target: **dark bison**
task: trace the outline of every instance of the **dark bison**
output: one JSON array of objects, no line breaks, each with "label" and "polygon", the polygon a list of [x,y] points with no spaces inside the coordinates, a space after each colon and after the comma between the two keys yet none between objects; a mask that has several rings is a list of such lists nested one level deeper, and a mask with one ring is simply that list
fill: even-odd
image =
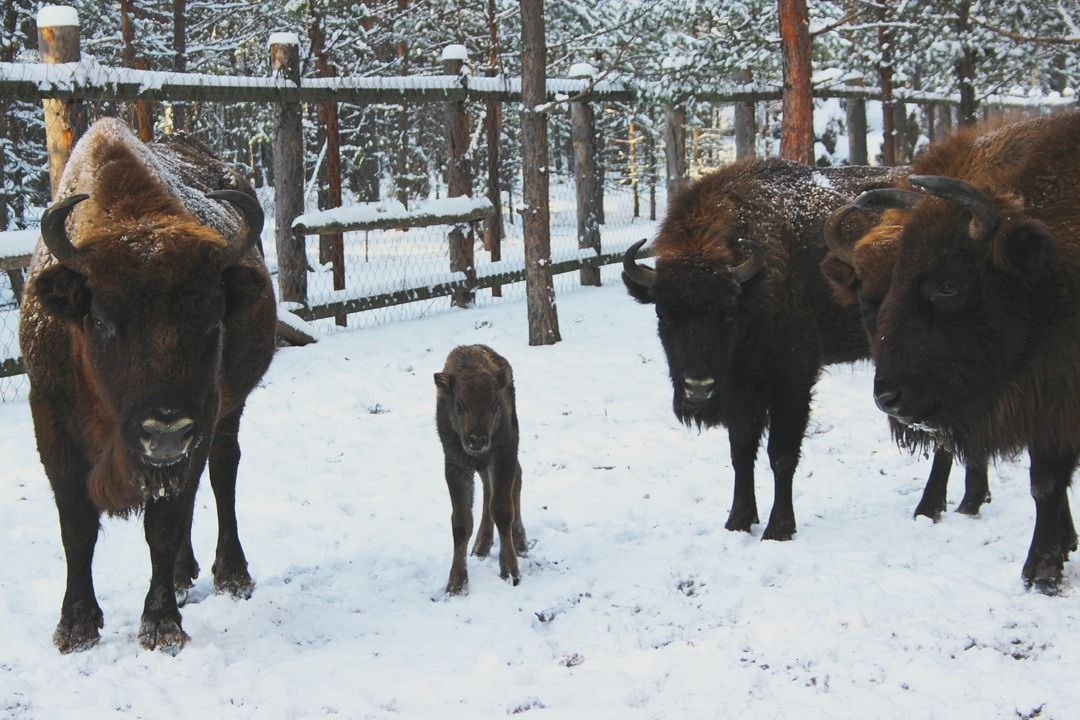
[{"label": "dark bison", "polygon": [[40,456],[55,495],[67,565],[67,584],[54,644],[64,653],[96,644],[104,618],[93,589],[92,562],[101,512],[125,517],[142,511],[153,570],[138,637],[143,647],[178,651],[188,638],[182,629],[175,591],[190,586],[198,571],[189,540],[196,486],[208,459],[217,505],[219,535],[213,572],[215,588],[244,598],[254,586],[238,536],[234,505],[239,448],[237,434],[245,399],[269,365],[274,350],[275,308],[269,277],[256,245],[264,217],[248,184],[192,141],[142,144],[116,119],[101,119],[92,126],[75,147],[59,186],[59,201],[45,212],[21,310],[20,342],[31,384],[29,399]]},{"label": "dark bison", "polygon": [[[897,240],[906,215],[901,210],[885,209],[871,229],[858,238],[842,231],[842,225],[851,213],[861,209],[870,211],[881,210],[865,200],[862,208],[850,203],[833,212],[826,224],[825,237],[830,250],[821,264],[821,269],[830,283],[838,302],[844,305],[859,305],[867,336],[872,342],[877,330],[877,311],[888,290],[896,257]],[[922,496],[913,514],[937,520],[945,509],[947,485],[954,459],[951,451],[939,446],[933,434],[917,430],[890,418],[889,425],[897,444],[910,451],[933,452],[932,467]],[[965,494],[957,507],[957,512],[977,516],[983,503],[991,500],[988,484],[987,457],[966,458]],[[889,195],[885,189],[859,196],[865,199]],[[919,173],[921,163],[917,160],[912,170]]]},{"label": "dark bison", "polygon": [[654,244],[656,269],[634,262],[642,240],[625,254],[623,279],[629,293],[639,302],[654,303],[674,391],[673,408],[677,417],[686,424],[727,426],[735,475],[733,500],[726,529],[747,531],[758,519],[754,485],[754,462],[764,427],[769,424],[768,453],[774,476],[775,500],[763,539],[790,540],[796,528],[792,502],[792,482],[809,416],[811,393],[823,365],[860,360],[869,354],[857,307],[841,307],[833,298],[818,266],[826,251],[822,227],[832,211],[867,188],[890,185],[897,171],[879,168],[816,169],[774,159],[736,163],[704,177],[674,198]]},{"label": "dark bison", "polygon": [[1027,448],[1031,462],[1030,481],[1036,508],[1035,531],[1022,574],[1026,583],[1052,593],[1058,587],[1069,552],[1076,549],[1077,538],[1066,495],[1080,452],[1080,225],[1080,112],[1070,112],[1017,123],[971,141],[946,142],[932,149],[936,160],[926,172],[907,179],[924,197],[889,191],[892,206],[911,208],[900,232],[891,284],[877,313],[875,399],[881,409],[908,426],[931,432],[963,457],[1014,456]]},{"label": "dark bison", "polygon": [[493,524],[498,529],[500,548],[500,575],[517,585],[520,579],[517,557],[526,555],[527,541],[520,508],[521,468],[518,459],[519,431],[511,366],[506,359],[487,346],[470,345],[456,347],[448,356],[442,372],[434,373],[437,388],[436,419],[438,434],[443,448],[445,476],[452,504],[453,559],[446,591],[452,595],[462,592],[467,582],[466,547],[473,530],[472,504],[475,472],[481,476],[484,493],[481,520],[473,550],[476,556],[487,557],[493,542]]}]

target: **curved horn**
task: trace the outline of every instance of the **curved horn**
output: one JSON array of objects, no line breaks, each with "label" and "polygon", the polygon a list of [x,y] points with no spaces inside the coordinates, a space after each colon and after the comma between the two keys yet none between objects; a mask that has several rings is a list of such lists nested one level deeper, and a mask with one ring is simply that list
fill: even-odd
[{"label": "curved horn", "polygon": [[637,284],[650,288],[654,285],[656,277],[656,272],[654,269],[636,262],[636,256],[641,247],[645,245],[648,239],[642,239],[630,247],[626,252],[624,256],[623,265],[624,272],[628,278]]},{"label": "curved horn", "polygon": [[987,238],[997,227],[999,220],[999,211],[991,199],[982,191],[963,181],[946,176],[914,175],[908,178],[909,183],[926,193],[954,202],[966,210],[971,216],[969,233],[972,238],[978,240]]},{"label": "curved horn", "polygon": [[224,267],[228,267],[239,261],[260,238],[264,222],[264,213],[256,198],[246,193],[237,190],[225,189],[208,193],[207,197],[226,201],[235,206],[243,217],[247,226],[247,234],[231,238],[221,253]]},{"label": "curved horn", "polygon": [[758,243],[743,239],[738,241],[738,246],[746,253],[748,253],[748,257],[737,265],[730,266],[734,280],[741,285],[757,274],[765,265],[764,251]]},{"label": "curved horn", "polygon": [[859,209],[868,210],[876,210],[895,209],[910,210],[924,198],[920,192],[897,188],[879,188],[862,192],[852,203]]},{"label": "curved horn", "polygon": [[53,256],[64,265],[75,272],[83,273],[84,268],[84,262],[80,251],[73,246],[67,234],[65,225],[67,217],[76,205],[89,198],[88,194],[76,194],[67,197],[57,202],[44,211],[41,217],[40,226],[41,235],[45,245]]},{"label": "curved horn", "polygon": [[853,252],[855,241],[844,238],[841,228],[844,219],[853,212],[861,209],[853,202],[840,207],[831,214],[827,220],[824,229],[824,236],[829,252],[835,257],[849,266],[853,266]]}]

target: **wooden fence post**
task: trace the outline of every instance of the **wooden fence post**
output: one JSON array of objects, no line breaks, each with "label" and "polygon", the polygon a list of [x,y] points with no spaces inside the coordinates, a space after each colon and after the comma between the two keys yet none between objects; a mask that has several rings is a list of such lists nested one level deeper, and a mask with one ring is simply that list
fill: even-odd
[{"label": "wooden fence post", "polygon": [[[752,158],[756,156],[756,116],[754,101],[741,101],[734,104],[734,114],[736,153],[736,160],[747,158]],[[736,74],[736,81],[748,87],[752,81],[752,73],[749,68],[739,70]]]},{"label": "wooden fence post", "polygon": [[[583,249],[593,249],[598,257],[601,252],[599,225],[595,202],[596,198],[597,167],[594,112],[589,102],[571,102],[570,106],[571,112],[571,133],[574,164],[574,176],[576,188],[577,226],[578,248]],[[580,283],[584,286],[597,286],[601,284],[599,267],[582,267],[580,271]],[[570,67],[569,77],[591,79],[597,73],[593,67],[585,63],[578,63]]]},{"label": "wooden fence post", "polygon": [[[471,166],[466,154],[469,143],[468,115],[463,101],[450,101],[445,103],[446,136],[447,142],[447,197],[469,197],[472,193],[472,181]],[[474,235],[471,225],[455,224],[450,231],[448,238],[451,271],[464,273],[468,287],[456,289],[452,297],[452,305],[459,307],[469,307],[475,302],[472,287],[476,281],[474,250]],[[457,43],[445,46],[441,56],[444,75],[460,77],[468,56],[466,47]]]},{"label": "wooden fence post", "polygon": [[685,139],[686,111],[683,105],[673,106],[668,105],[665,109],[665,154],[667,174],[667,189],[669,200],[687,183],[687,173]]},{"label": "wooden fence post", "polygon": [[[292,231],[292,221],[304,211],[304,177],[300,104],[291,102],[278,102],[275,106],[275,129],[273,143],[275,194],[275,243],[278,259],[279,300],[297,302],[307,305],[307,260],[303,236],[296,236]],[[299,85],[300,79],[299,54],[299,39],[296,33],[272,33],[269,39],[271,76],[285,79]]]},{"label": "wooden fence post", "polygon": [[[866,104],[864,98],[848,98],[844,100],[848,137],[848,151],[850,165],[868,165]],[[851,81],[853,85],[863,86],[863,79]]]},{"label": "wooden fence post", "polygon": [[[81,102],[47,99],[42,100],[48,157],[51,194],[55,198],[61,176],[76,140],[85,130],[85,116]],[[39,55],[42,62],[50,64],[80,62],[79,18],[76,8],[68,6],[44,6],[39,11],[37,17]]]}]

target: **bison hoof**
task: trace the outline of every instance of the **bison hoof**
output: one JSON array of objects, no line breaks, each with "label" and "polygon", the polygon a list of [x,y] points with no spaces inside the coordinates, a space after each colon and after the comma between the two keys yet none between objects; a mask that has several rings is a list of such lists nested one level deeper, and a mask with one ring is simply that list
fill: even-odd
[{"label": "bison hoof", "polygon": [[232,598],[246,600],[252,596],[255,583],[245,567],[232,573],[214,572],[214,589],[216,593],[229,594]]},{"label": "bison hoof", "polygon": [[750,532],[752,525],[759,523],[759,518],[755,510],[749,512],[732,510],[725,524],[725,529],[731,531]]},{"label": "bison hoof", "polygon": [[446,593],[452,596],[464,594],[468,579],[467,573],[463,572],[460,576],[456,577],[452,573],[449,579],[446,588]]},{"label": "bison hoof", "polygon": [[63,614],[53,634],[53,643],[61,653],[66,654],[86,650],[97,644],[100,638],[99,630],[103,625],[103,615],[100,608],[96,607],[90,608],[76,608]]},{"label": "bison hoof", "polygon": [[1039,592],[1048,595],[1056,595],[1059,589],[1063,573],[1063,560],[1062,553],[1055,552],[1029,556],[1023,568],[1023,577],[1025,585],[1029,589],[1033,588]]},{"label": "bison hoof", "polygon": [[514,586],[518,586],[520,582],[520,576],[518,568],[516,567],[505,568],[501,570],[500,575],[502,579],[510,582]]},{"label": "bison hoof", "polygon": [[971,516],[977,516],[980,512],[982,504],[990,502],[991,498],[989,493],[972,496],[965,495],[956,509],[956,512]]},{"label": "bison hoof", "polygon": [[188,590],[193,587],[194,581],[198,578],[200,571],[199,564],[192,559],[188,562],[184,562],[178,561],[174,573],[174,586],[178,592]]},{"label": "bison hoof", "polygon": [[944,500],[928,500],[924,498],[917,506],[912,518],[925,517],[936,523],[940,521],[942,512],[946,509]]},{"label": "bison hoof", "polygon": [[791,541],[795,532],[795,526],[794,522],[778,522],[776,523],[771,523],[766,527],[761,540]]},{"label": "bison hoof", "polygon": [[478,537],[472,549],[472,555],[483,558],[489,556],[493,542],[492,538],[482,538]]},{"label": "bison hoof", "polygon": [[141,646],[147,650],[159,650],[170,655],[176,655],[191,638],[183,631],[179,619],[170,617],[153,619],[144,617],[141,623],[138,638]]}]

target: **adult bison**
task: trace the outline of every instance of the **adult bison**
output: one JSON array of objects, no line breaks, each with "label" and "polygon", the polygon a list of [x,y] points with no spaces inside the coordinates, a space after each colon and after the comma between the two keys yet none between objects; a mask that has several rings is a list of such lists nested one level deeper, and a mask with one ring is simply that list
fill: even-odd
[{"label": "adult bison", "polygon": [[[897,240],[905,218],[903,210],[877,208],[871,198],[884,198],[893,194],[882,189],[860,196],[864,199],[861,207],[852,202],[834,211],[826,224],[825,236],[829,251],[820,266],[841,305],[858,305],[868,337],[872,343],[877,331],[877,312],[889,286],[896,257]],[[905,425],[890,417],[889,426],[899,446],[913,452],[933,452],[932,467],[921,498],[914,511],[915,516],[924,516],[937,521],[946,507],[947,485],[954,459],[953,452],[940,445],[933,434]],[[977,515],[983,503],[991,500],[988,484],[987,457],[966,457],[965,493],[956,510],[962,514]],[[879,213],[877,223],[860,237],[842,232],[842,225],[849,216],[860,209]],[[928,160],[924,157],[916,160],[911,169],[918,173]]]},{"label": "adult bison", "polygon": [[1068,552],[1076,549],[1076,537],[1066,493],[1080,453],[1080,283],[1080,112],[1070,112],[1017,123],[967,143],[945,143],[935,149],[941,172],[910,176],[909,183],[925,195],[914,196],[891,190],[888,204],[911,209],[900,232],[891,284],[877,313],[875,398],[880,409],[907,425],[932,432],[965,457],[1029,452],[1031,490],[1036,506],[1035,530],[1022,575],[1026,583],[1052,593],[1059,586]]},{"label": "adult bison", "polygon": [[257,244],[264,217],[248,184],[190,140],[143,144],[118,120],[104,118],[93,125],[75,147],[58,188],[59,201],[45,212],[21,310],[20,341],[31,383],[30,402],[39,452],[55,496],[67,565],[67,584],[54,643],[64,653],[96,644],[104,618],[95,596],[91,565],[102,512],[123,517],[142,511],[153,570],[138,637],[143,647],[178,651],[186,641],[174,591],[190,586],[199,571],[190,546],[190,526],[198,480],[208,459],[217,505],[219,535],[213,572],[215,588],[245,598],[253,587],[237,532],[234,502],[239,449],[237,434],[245,399],[269,365],[274,350],[275,310],[270,281]]},{"label": "adult bison", "polygon": [[674,198],[655,242],[656,269],[634,262],[642,240],[625,254],[623,279],[629,293],[641,303],[655,303],[660,337],[667,357],[674,392],[673,409],[682,423],[727,427],[735,476],[733,502],[725,528],[746,531],[758,520],[754,486],[754,462],[764,428],[769,425],[768,453],[774,476],[775,500],[763,539],[788,540],[796,530],[791,486],[808,420],[812,389],[824,364],[855,361],[869,355],[857,308],[836,304],[818,267],[824,255],[823,226],[830,212],[867,188],[887,185],[895,179],[895,170],[876,168],[813,169],[786,161],[771,159],[736,163],[704,177]]}]

